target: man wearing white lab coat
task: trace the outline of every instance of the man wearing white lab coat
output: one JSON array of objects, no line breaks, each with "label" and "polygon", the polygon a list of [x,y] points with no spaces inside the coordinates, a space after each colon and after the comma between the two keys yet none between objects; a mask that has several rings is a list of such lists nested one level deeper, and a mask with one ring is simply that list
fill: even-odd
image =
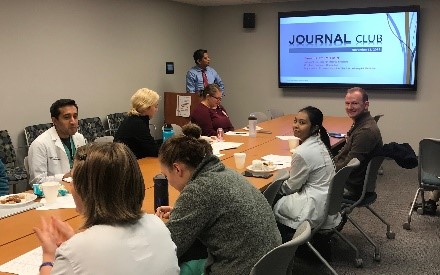
[{"label": "man wearing white lab coat", "polygon": [[36,138],[30,146],[28,154],[30,181],[31,184],[44,182],[49,180],[56,181],[60,181],[66,173],[70,172],[73,165],[73,158],[77,148],[86,144],[86,141],[82,134],[77,132],[78,126],[78,107],[74,100],[68,99],[60,99],[53,103],[50,109],[51,117],[54,126],[49,129]]}]

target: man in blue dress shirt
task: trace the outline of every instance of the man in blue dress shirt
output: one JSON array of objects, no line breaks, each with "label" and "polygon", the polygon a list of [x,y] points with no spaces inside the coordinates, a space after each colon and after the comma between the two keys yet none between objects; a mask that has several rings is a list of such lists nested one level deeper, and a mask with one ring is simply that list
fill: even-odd
[{"label": "man in blue dress shirt", "polygon": [[193,56],[196,66],[192,67],[187,73],[186,78],[186,91],[190,93],[197,93],[205,88],[208,84],[212,84],[214,83],[218,85],[223,95],[224,95],[224,85],[219,75],[213,68],[209,66],[210,62],[210,59],[208,55],[207,50],[199,49],[194,52]]}]

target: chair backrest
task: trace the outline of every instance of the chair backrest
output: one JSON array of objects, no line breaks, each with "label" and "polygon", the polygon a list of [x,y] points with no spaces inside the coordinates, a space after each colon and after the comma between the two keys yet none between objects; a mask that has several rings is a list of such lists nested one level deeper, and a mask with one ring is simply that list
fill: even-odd
[{"label": "chair backrest", "polygon": [[273,119],[279,117],[284,116],[284,112],[282,110],[276,109],[269,109],[268,111],[271,117],[271,119]]},{"label": "chair backrest", "polygon": [[29,167],[29,163],[28,156],[25,156],[23,162],[24,160],[24,168],[27,176],[27,180],[28,178],[30,181]]},{"label": "chair backrest", "polygon": [[0,130],[0,158],[4,165],[7,167],[15,166],[16,159],[16,155],[15,150],[13,146],[12,141],[9,134],[7,130]]},{"label": "chair backrest", "polygon": [[283,179],[278,179],[273,182],[264,190],[263,194],[267,200],[269,204],[269,205],[273,206],[274,201],[277,194],[280,188],[284,181]]},{"label": "chair backrest", "polygon": [[176,136],[178,136],[183,135],[182,128],[182,127],[176,124],[172,124],[173,129],[175,137]]},{"label": "chair backrest", "polygon": [[27,173],[29,173],[29,165],[28,156],[25,156],[24,159],[24,167]]},{"label": "chair backrest", "polygon": [[292,264],[294,255],[298,246],[305,243],[310,240],[311,234],[311,229],[310,222],[307,220],[300,224],[295,233],[291,241],[285,243],[275,248],[266,254],[255,264],[250,273],[250,275],[286,275],[290,264]]},{"label": "chair backrest", "polygon": [[41,134],[53,126],[53,124],[51,123],[43,123],[45,124],[40,124],[28,126],[24,128],[25,137],[27,146],[29,147],[34,140]]},{"label": "chair backrest", "polygon": [[440,139],[425,138],[427,139],[422,139],[419,143],[419,182],[421,182],[423,176],[424,179],[427,174],[433,177],[440,177]]},{"label": "chair backrest", "polygon": [[380,114],[376,115],[373,117],[376,122],[376,124],[383,115],[384,117],[384,114]]},{"label": "chair backrest", "polygon": [[115,113],[107,115],[107,119],[109,128],[110,134],[114,136],[119,127],[123,121],[128,115],[125,111],[124,113]]},{"label": "chair backrest", "polygon": [[364,180],[364,186],[365,192],[362,193],[371,192],[375,192],[377,176],[378,175],[378,171],[384,159],[384,156],[374,156],[370,161],[367,167],[367,168]]},{"label": "chair backrest", "polygon": [[274,180],[263,192],[263,194],[267,200],[269,204],[269,205],[273,206],[275,198],[278,192],[281,187],[282,183],[289,177],[289,175],[288,171],[283,171],[286,173],[282,175],[275,175],[276,178]]},{"label": "chair backrest", "polygon": [[78,132],[81,133],[88,142],[93,142],[96,138],[105,136],[105,129],[103,124],[100,118],[98,117],[94,117],[90,118],[78,119]]},{"label": "chair backrest", "polygon": [[[327,215],[324,216],[326,217],[329,215],[334,215],[340,212],[343,198],[344,187],[347,180],[352,170],[359,166],[361,164],[357,158],[353,158],[347,165],[339,170],[335,175],[330,185],[328,193],[326,205],[326,209]],[[319,229],[325,221],[325,218],[322,223],[313,230],[319,230]]]},{"label": "chair backrest", "polygon": [[114,137],[112,136],[104,136],[102,137],[97,137],[94,141],[94,142],[103,143],[112,142],[114,141]]},{"label": "chair backrest", "polygon": [[263,122],[269,120],[268,116],[263,112],[253,112],[249,115],[252,116],[253,116],[257,118],[257,121],[258,123]]}]

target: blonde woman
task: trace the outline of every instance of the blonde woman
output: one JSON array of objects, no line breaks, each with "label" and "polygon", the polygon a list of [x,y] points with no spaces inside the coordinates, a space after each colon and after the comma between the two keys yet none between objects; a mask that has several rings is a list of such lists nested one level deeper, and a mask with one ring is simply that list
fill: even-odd
[{"label": "blonde woman", "polygon": [[156,157],[158,154],[158,145],[150,133],[149,124],[150,119],[155,115],[158,110],[159,95],[155,92],[146,88],[141,88],[131,98],[132,107],[128,113],[128,117],[123,121],[115,135],[115,142],[120,142],[125,144],[129,147],[136,157],[138,159],[146,157]]}]

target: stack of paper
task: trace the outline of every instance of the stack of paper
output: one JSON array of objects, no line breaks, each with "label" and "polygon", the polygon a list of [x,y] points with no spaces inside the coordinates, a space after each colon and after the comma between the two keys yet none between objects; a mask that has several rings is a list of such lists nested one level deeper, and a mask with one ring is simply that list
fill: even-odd
[{"label": "stack of paper", "polygon": [[0,266],[0,272],[4,272],[9,273],[23,275],[34,275],[38,274],[39,267],[42,261],[42,249],[43,248],[39,247],[26,253]]},{"label": "stack of paper", "polygon": [[214,152],[218,152],[222,150],[234,149],[237,148],[243,144],[244,143],[230,142],[214,142],[211,144]]}]

